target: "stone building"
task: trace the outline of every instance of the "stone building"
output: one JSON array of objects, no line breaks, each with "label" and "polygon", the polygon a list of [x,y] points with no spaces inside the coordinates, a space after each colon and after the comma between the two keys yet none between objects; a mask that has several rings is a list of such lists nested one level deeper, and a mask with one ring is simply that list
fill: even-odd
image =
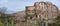
[{"label": "stone building", "polygon": [[25,11],[20,11],[22,12],[18,12],[14,14],[16,19],[20,22],[23,21],[24,21]]},{"label": "stone building", "polygon": [[[48,20],[48,23],[51,23],[52,21],[54,23],[56,22],[52,20],[55,20],[55,18],[57,18],[57,15],[58,15],[58,8],[55,5],[50,2],[36,2],[34,3],[34,6],[28,6],[26,7],[26,14],[34,13],[35,15],[34,16],[36,17],[36,20],[43,20],[44,19],[44,20]],[[32,19],[35,17],[32,17]],[[46,22],[46,21],[43,21]],[[28,18],[28,17],[27,17]],[[30,18],[31,18],[31,17]],[[48,19],[49,19],[49,20]]]},{"label": "stone building", "polygon": [[[26,6],[26,13],[28,16],[28,19],[30,18],[31,19],[34,17],[35,11],[34,9],[36,8],[33,6]],[[32,15],[33,16],[30,16],[28,15]]]},{"label": "stone building", "polygon": [[[23,26],[24,23],[20,23],[26,19],[24,17],[27,17],[27,23],[26,22],[24,26],[26,25],[26,26],[28,26],[27,24],[29,24],[29,25],[33,25],[33,24],[31,24],[31,23],[34,23],[37,24],[38,22],[41,22],[43,20],[43,22],[48,22],[48,23],[56,23],[55,18],[57,18],[57,15],[58,15],[58,8],[53,4],[51,2],[35,2],[33,6],[26,6],[26,10],[21,12],[18,12],[15,14],[16,18],[19,21],[19,23],[17,23],[17,26],[19,24],[19,26],[21,26],[22,25]],[[30,22],[32,22],[30,23]]]}]

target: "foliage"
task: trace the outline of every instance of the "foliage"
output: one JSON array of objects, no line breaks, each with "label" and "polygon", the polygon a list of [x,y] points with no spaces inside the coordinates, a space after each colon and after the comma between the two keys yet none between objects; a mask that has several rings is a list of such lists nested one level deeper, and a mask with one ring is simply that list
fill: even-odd
[{"label": "foliage", "polygon": [[14,20],[9,16],[0,16],[0,20],[5,26],[8,22],[8,25],[11,25],[12,23],[12,19],[14,22],[13,24],[16,24],[16,20],[14,18]]},{"label": "foliage", "polygon": [[58,16],[56,20],[58,21],[56,22],[60,22],[60,16]]},{"label": "foliage", "polygon": [[34,16],[34,14],[27,14],[27,16]]},{"label": "foliage", "polygon": [[25,16],[24,14],[25,21],[27,21],[27,17],[31,17],[35,15],[36,14],[26,14]]},{"label": "foliage", "polygon": [[4,26],[5,25],[1,22],[0,21],[0,26]]},{"label": "foliage", "polygon": [[28,18],[26,17],[31,17],[35,15],[36,14],[27,14],[23,17],[26,19]]},{"label": "foliage", "polygon": [[57,24],[55,25],[60,26],[60,15],[58,15],[57,19],[56,17],[57,23]]}]

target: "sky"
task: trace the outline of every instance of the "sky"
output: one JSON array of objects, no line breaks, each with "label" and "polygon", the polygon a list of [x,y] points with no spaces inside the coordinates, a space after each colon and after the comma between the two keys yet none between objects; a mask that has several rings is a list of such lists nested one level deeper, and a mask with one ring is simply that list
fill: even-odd
[{"label": "sky", "polygon": [[10,14],[11,13],[16,13],[16,12],[25,10],[25,6],[33,6],[35,2],[39,2],[42,1],[47,2],[51,2],[57,6],[59,9],[60,7],[60,0],[0,0],[0,7],[7,7],[7,9],[6,13]]}]

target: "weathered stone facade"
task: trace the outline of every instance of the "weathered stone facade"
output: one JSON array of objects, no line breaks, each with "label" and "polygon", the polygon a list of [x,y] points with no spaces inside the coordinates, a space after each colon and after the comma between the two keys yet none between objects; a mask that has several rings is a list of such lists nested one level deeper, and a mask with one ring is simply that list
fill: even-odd
[{"label": "weathered stone facade", "polygon": [[[53,19],[54,21],[55,17],[56,19],[58,14],[58,9],[55,5],[50,2],[35,2],[33,8],[32,6],[28,7],[30,6],[26,7],[26,14],[29,14],[34,11],[34,12],[36,19],[42,19],[40,20],[45,19],[49,19],[48,23],[49,22],[50,24],[51,20],[50,22],[51,19],[54,23]],[[32,18],[34,18],[33,16]],[[29,9],[29,10],[28,11],[28,9]]]},{"label": "weathered stone facade", "polygon": [[[43,20],[45,22],[47,21],[48,23],[56,23],[55,18],[57,18],[57,15],[58,15],[58,8],[53,4],[51,2],[35,2],[33,6],[26,6],[26,10],[24,12],[17,12],[15,15],[18,21],[20,22],[16,24],[20,26],[23,26],[23,25],[25,26],[26,25],[27,26],[29,25],[29,26],[33,26],[33,24],[31,23],[38,24],[38,22],[41,22]],[[26,19],[24,18],[25,16],[27,17],[27,22],[26,23],[21,22],[24,21]],[[24,25],[24,24],[26,24]],[[48,20],[48,21],[47,20]]]}]

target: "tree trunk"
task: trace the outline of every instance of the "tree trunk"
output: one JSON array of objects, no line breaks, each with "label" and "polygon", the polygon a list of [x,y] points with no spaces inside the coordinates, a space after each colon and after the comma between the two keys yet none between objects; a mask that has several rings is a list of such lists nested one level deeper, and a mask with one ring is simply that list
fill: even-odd
[{"label": "tree trunk", "polygon": [[48,26],[48,22],[47,23],[46,21],[45,26]]},{"label": "tree trunk", "polygon": [[44,23],[42,23],[42,26],[44,26]]},{"label": "tree trunk", "polygon": [[12,19],[12,26],[14,26],[14,21]]}]

